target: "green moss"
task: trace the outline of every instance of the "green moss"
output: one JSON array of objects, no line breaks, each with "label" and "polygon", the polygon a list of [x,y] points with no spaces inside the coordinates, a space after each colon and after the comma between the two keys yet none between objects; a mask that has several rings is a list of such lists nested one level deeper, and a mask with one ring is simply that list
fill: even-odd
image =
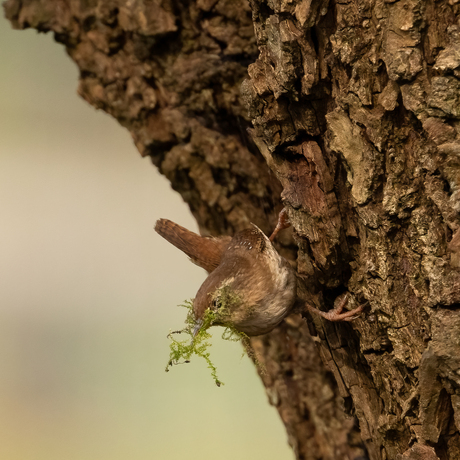
[{"label": "green moss", "polygon": [[[169,372],[169,367],[179,364],[190,362],[191,356],[195,354],[205,360],[211,371],[211,374],[217,386],[224,384],[217,378],[217,370],[210,358],[210,354],[207,350],[210,345],[209,339],[212,337],[207,330],[214,322],[215,313],[209,310],[206,311],[202,326],[194,336],[194,330],[197,325],[193,313],[193,306],[191,301],[187,301],[181,306],[188,309],[187,315],[185,323],[186,325],[184,329],[177,331],[170,332],[167,337],[171,340],[169,360],[165,370]],[[189,339],[181,341],[175,339],[173,334],[185,334],[189,336]]]},{"label": "green moss", "polygon": [[215,302],[217,309],[215,313],[216,316],[214,320],[214,324],[225,325],[225,326],[229,323],[230,319],[230,312],[237,306],[242,303],[240,296],[238,296],[230,286],[225,285],[213,292],[212,300]]},{"label": "green moss", "polygon": [[[194,337],[194,331],[198,324],[194,317],[193,310],[193,304],[190,300],[179,306],[184,307],[188,310],[185,322],[185,327],[181,330],[169,332],[168,337],[171,341],[170,346],[170,354],[168,363],[165,370],[167,371],[174,365],[188,363],[193,355],[197,355],[205,360],[216,384],[219,388],[224,383],[217,377],[217,370],[210,358],[210,353],[208,349],[211,345],[209,341],[211,335],[208,331],[211,326],[216,325],[220,325],[225,327],[222,337],[223,339],[236,342],[241,340],[250,357],[255,361],[256,365],[262,366],[252,350],[248,336],[234,328],[234,326],[228,323],[230,307],[236,302],[240,302],[239,299],[227,285],[215,292],[215,297],[219,308],[215,311],[208,309],[205,313],[201,326]],[[173,336],[177,334],[184,334],[189,337],[185,340],[178,340]]]}]

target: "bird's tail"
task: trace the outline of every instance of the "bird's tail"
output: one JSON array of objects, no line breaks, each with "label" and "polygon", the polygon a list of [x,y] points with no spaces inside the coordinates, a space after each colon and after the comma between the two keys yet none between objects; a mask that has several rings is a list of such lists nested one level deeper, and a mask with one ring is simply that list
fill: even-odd
[{"label": "bird's tail", "polygon": [[156,222],[155,231],[173,245],[189,256],[192,261],[209,272],[212,272],[220,263],[222,255],[228,244],[231,238],[229,237],[214,238],[201,236],[167,219],[160,219]]}]

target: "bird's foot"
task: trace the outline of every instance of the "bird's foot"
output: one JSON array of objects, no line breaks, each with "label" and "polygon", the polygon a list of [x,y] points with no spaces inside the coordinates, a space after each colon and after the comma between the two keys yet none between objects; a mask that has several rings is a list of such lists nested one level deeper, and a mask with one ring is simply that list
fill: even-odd
[{"label": "bird's foot", "polygon": [[284,229],[289,228],[291,225],[288,218],[287,212],[285,208],[283,208],[279,214],[278,221],[276,226],[272,234],[269,238],[269,239],[272,243],[274,239],[279,232],[280,231]]},{"label": "bird's foot", "polygon": [[351,321],[355,319],[360,315],[364,308],[367,304],[367,302],[363,304],[352,310],[346,311],[342,313],[344,308],[348,302],[348,295],[345,295],[335,308],[327,312],[322,311],[308,304],[306,305],[310,311],[320,315],[326,319],[333,322],[346,321]]}]

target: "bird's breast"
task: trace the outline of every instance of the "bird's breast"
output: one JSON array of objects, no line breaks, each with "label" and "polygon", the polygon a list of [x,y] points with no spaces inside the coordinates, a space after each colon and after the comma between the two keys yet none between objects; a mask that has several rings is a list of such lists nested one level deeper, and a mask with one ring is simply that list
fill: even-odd
[{"label": "bird's breast", "polygon": [[273,249],[277,256],[270,257],[253,270],[252,276],[248,276],[246,282],[241,284],[242,289],[238,293],[242,301],[240,306],[232,312],[232,322],[238,330],[250,336],[261,335],[270,331],[282,321],[285,316],[289,314],[296,299],[296,278],[293,268]]}]

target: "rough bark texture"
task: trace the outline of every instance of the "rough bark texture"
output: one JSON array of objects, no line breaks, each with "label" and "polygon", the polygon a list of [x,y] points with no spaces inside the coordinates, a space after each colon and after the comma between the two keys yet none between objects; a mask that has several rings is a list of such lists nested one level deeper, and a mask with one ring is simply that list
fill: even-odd
[{"label": "rough bark texture", "polygon": [[[327,310],[339,294],[349,290],[355,303],[370,301],[367,312],[351,324],[333,324],[305,313],[291,316],[271,333],[251,341],[269,371],[262,377],[271,403],[277,407],[288,432],[291,444],[298,459],[460,459],[460,3],[456,0],[336,0],[251,0],[142,1],[110,0],[6,0],[5,10],[14,27],[53,31],[81,70],[79,94],[91,104],[110,113],[130,131],[141,155],[148,155],[188,202],[203,232],[229,235],[253,222],[267,232],[272,231],[281,196],[295,230],[297,271],[305,278],[302,298]],[[295,260],[295,246],[291,234],[283,234],[279,248],[283,255]]]}]

